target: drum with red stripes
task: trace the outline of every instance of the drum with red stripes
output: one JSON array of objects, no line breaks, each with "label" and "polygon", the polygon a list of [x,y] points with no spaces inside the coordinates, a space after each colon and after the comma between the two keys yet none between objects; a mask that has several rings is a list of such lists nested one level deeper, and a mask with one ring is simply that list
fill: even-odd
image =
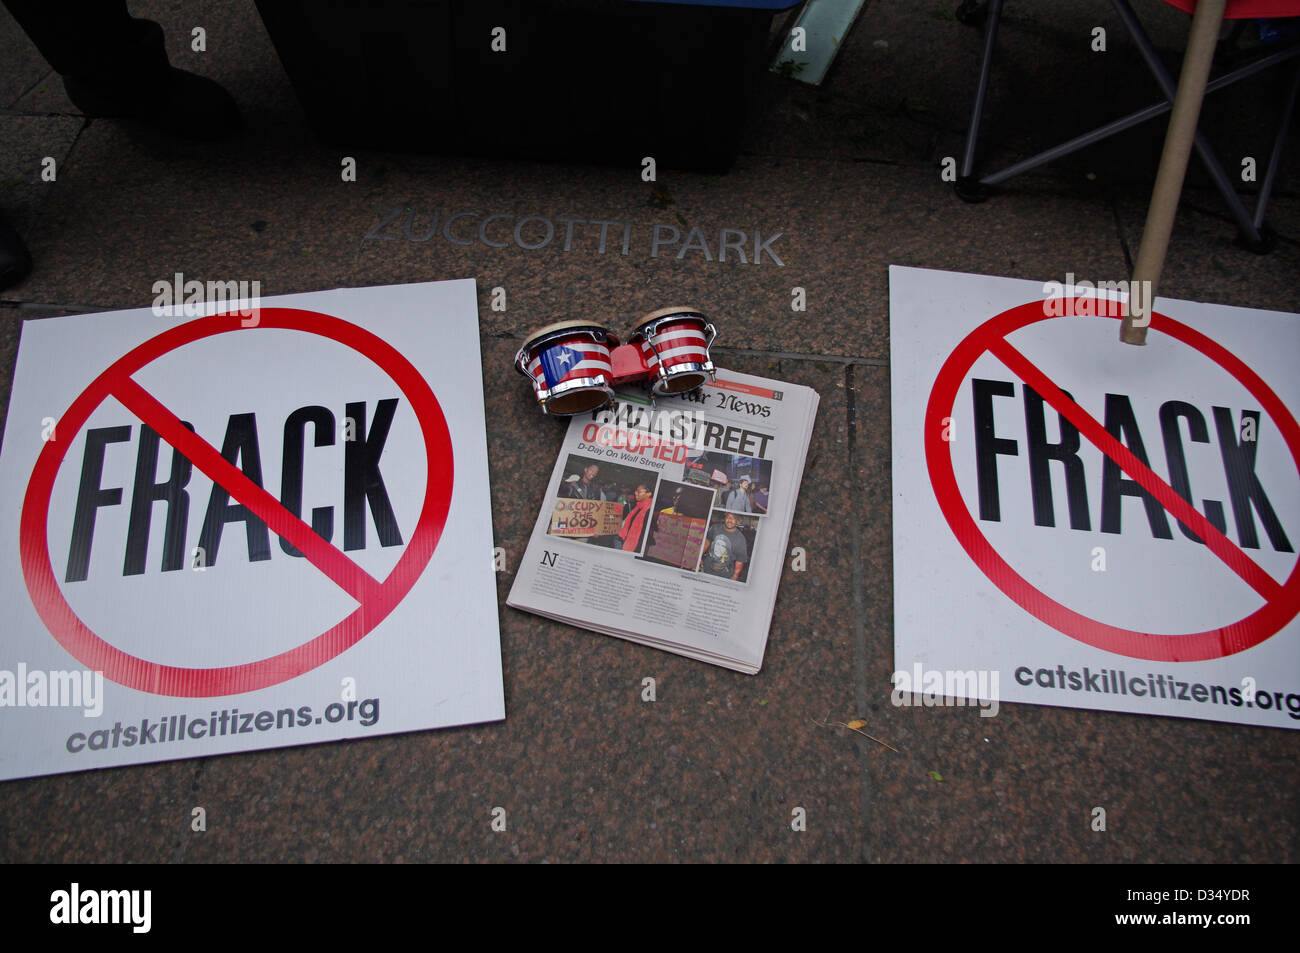
[{"label": "drum with red stripes", "polygon": [[708,350],[716,335],[716,330],[700,311],[690,308],[674,307],[660,309],[644,316],[629,337],[628,343],[639,346],[651,376],[653,394],[659,395],[680,393],[694,389],[713,379],[715,372]]},{"label": "drum with red stripes", "polygon": [[610,348],[618,344],[618,338],[603,327],[584,320],[573,320],[547,325],[528,338],[516,355],[515,365],[519,372],[530,378],[538,403],[546,414],[567,416],[588,412],[604,406],[613,396]]}]

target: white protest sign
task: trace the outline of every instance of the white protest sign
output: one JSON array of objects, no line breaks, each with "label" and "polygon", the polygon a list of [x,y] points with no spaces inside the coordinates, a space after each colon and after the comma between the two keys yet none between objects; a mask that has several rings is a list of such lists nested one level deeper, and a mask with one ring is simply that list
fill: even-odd
[{"label": "white protest sign", "polygon": [[31,321],[24,325],[0,462],[0,597],[8,615],[0,641],[0,779],[491,721],[504,718],[483,407],[475,283],[465,280],[265,298],[258,310],[189,317],[130,311]]},{"label": "white protest sign", "polygon": [[963,684],[997,685],[1000,700],[1169,715],[1293,728],[1300,727],[1300,462],[1299,316],[1158,299],[1146,348],[1118,343],[1119,310],[1093,295],[1031,282],[892,267],[890,272],[895,592],[895,689],[895,703],[927,703]]}]

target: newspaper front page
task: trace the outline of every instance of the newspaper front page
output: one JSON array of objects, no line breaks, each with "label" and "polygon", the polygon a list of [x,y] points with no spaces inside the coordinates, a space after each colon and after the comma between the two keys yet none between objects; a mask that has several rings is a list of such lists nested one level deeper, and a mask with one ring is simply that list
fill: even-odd
[{"label": "newspaper front page", "polygon": [[813,389],[719,369],[716,381],[690,394],[657,399],[655,404],[623,394],[608,409],[572,418],[539,515],[507,602],[509,606],[751,674],[760,669],[819,396]]}]

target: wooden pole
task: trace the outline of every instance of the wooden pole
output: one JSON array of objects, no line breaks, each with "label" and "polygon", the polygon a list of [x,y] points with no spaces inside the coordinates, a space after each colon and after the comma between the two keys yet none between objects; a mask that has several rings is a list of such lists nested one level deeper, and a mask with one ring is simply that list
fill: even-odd
[{"label": "wooden pole", "polygon": [[1128,303],[1121,325],[1120,341],[1134,345],[1144,345],[1156,291],[1163,268],[1213,57],[1227,0],[1198,0],[1152,195],[1130,287]]}]

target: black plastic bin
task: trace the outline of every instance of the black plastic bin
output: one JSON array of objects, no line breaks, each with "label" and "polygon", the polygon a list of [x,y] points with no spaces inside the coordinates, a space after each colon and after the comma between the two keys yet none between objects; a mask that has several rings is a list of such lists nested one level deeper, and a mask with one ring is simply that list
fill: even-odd
[{"label": "black plastic bin", "polygon": [[[652,155],[660,167],[722,169],[734,161],[749,97],[764,60],[774,7],[797,5],[779,0],[752,0],[749,7],[676,4],[609,0],[256,0],[256,5],[316,135],[327,144],[373,149],[632,163]],[[496,27],[504,28],[505,52],[492,50]]]}]

